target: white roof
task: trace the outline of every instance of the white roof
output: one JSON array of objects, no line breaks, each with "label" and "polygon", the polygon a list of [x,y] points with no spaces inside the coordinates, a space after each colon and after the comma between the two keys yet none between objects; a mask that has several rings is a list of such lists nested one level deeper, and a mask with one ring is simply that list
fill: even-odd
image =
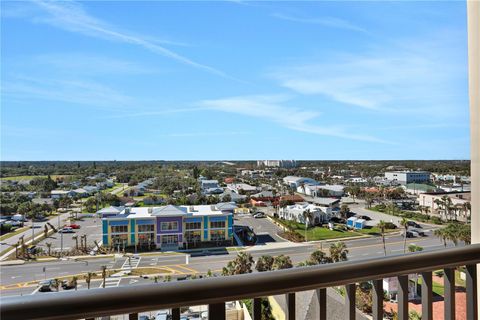
[{"label": "white roof", "polygon": [[317,187],[320,189],[322,189],[334,191],[340,192],[345,190],[343,189],[346,188],[342,185],[322,185]]}]

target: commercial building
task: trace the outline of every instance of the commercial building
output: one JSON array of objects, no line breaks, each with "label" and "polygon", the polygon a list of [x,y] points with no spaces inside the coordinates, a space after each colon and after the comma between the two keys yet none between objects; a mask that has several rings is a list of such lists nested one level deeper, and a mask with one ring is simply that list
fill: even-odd
[{"label": "commercial building", "polygon": [[264,167],[270,167],[289,168],[293,168],[297,166],[296,161],[294,160],[258,160],[257,162],[257,166]]},{"label": "commercial building", "polygon": [[430,172],[424,171],[387,171],[389,172],[385,172],[385,179],[391,182],[397,182],[401,184],[416,183],[422,183],[430,181]]},{"label": "commercial building", "polygon": [[114,215],[118,208],[112,208],[112,210],[104,210],[105,216],[102,220],[103,245],[107,246],[120,247],[135,247],[139,249],[150,249],[155,248],[167,251],[198,247],[231,245],[233,238],[233,213],[236,207],[233,203],[221,203],[214,205],[182,206],[143,207],[126,208]]},{"label": "commercial building", "polygon": [[290,187],[293,188],[297,189],[299,186],[304,185],[318,185],[318,182],[315,180],[310,178],[294,176],[287,176],[283,178],[283,182]]},{"label": "commercial building", "polygon": [[304,185],[297,187],[297,192],[302,193],[303,193],[308,196],[315,197],[340,197],[344,195],[344,188],[346,188],[342,185]]}]

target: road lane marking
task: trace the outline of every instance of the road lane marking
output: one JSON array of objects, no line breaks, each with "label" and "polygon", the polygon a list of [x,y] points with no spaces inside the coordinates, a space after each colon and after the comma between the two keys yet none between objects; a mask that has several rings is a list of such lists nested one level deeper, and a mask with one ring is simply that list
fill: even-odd
[{"label": "road lane marking", "polygon": [[189,271],[190,272],[194,272],[194,273],[198,272],[197,270],[187,267],[184,265],[176,265],[177,268],[181,268]]}]

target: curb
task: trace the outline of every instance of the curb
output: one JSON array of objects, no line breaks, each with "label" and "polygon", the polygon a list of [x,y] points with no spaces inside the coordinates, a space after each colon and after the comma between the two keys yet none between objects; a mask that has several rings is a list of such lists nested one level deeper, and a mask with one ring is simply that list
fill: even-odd
[{"label": "curb", "polygon": [[4,261],[0,262],[0,266],[8,266],[21,265],[25,264],[25,261],[23,260],[11,260],[9,261]]}]

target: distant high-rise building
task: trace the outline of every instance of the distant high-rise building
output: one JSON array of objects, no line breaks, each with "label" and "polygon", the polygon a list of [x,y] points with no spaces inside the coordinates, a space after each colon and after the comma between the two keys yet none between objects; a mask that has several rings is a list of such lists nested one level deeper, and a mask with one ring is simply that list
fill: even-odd
[{"label": "distant high-rise building", "polygon": [[258,160],[257,162],[257,166],[264,167],[270,167],[289,168],[293,168],[297,165],[295,160]]}]

